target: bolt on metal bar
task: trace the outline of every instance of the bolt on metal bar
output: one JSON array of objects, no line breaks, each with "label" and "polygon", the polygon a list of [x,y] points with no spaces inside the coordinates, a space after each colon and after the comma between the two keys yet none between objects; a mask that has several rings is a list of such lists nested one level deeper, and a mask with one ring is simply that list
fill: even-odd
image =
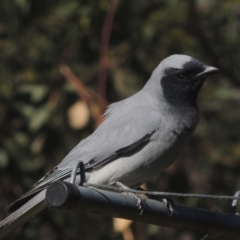
[{"label": "bolt on metal bar", "polygon": [[73,183],[74,185],[75,182],[78,168],[80,168],[80,185],[84,185],[83,184],[85,181],[85,169],[84,164],[80,159],[74,166],[72,170],[70,183]]}]

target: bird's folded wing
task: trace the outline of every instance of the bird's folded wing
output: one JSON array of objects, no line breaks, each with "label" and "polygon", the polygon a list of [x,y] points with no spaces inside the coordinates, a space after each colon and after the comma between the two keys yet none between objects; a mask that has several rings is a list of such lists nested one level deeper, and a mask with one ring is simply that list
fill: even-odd
[{"label": "bird's folded wing", "polygon": [[[143,106],[138,106],[132,112],[130,108],[125,114],[120,111],[109,116],[107,118],[98,128],[94,133],[79,143],[62,161],[62,162],[46,175],[35,184],[32,189],[17,200],[18,201],[34,194],[47,187],[52,182],[69,177],[76,161],[81,160],[84,162],[86,170],[88,169],[100,167],[115,159],[122,157],[128,154],[134,154],[134,150],[145,146],[151,138],[155,131],[160,128],[161,122],[161,115],[154,109],[146,108],[145,110]],[[10,207],[15,203],[11,203],[8,207]]]},{"label": "bird's folded wing", "polygon": [[86,169],[99,167],[121,156],[128,155],[135,149],[147,143],[155,131],[159,129],[161,124],[161,117],[158,111],[154,109],[144,108],[144,106],[138,106],[133,111],[129,110],[123,114],[121,114],[121,110],[118,114],[111,115],[104,121],[94,133],[84,140],[79,143],[63,160],[58,166],[61,169],[72,167],[78,159],[84,162]]}]

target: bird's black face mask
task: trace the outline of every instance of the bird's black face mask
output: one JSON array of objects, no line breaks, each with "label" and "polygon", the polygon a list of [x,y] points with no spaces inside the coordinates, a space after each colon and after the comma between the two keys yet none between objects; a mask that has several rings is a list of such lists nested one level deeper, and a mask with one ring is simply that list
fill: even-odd
[{"label": "bird's black face mask", "polygon": [[217,68],[206,66],[197,61],[190,61],[186,63],[182,69],[171,68],[165,69],[165,74],[161,81],[161,85],[163,89],[164,96],[170,104],[179,105],[181,104],[194,105],[196,104],[196,100],[198,93],[202,86],[207,76],[211,74],[215,73],[219,70]]}]

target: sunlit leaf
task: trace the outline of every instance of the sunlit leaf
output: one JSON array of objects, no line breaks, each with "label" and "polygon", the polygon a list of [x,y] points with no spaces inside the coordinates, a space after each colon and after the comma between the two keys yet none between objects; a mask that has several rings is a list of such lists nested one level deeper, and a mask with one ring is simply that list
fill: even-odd
[{"label": "sunlit leaf", "polygon": [[49,93],[49,88],[45,85],[39,85],[27,84],[23,84],[18,87],[17,92],[20,94],[26,94],[30,95],[31,101],[35,103],[39,102],[40,101]]}]

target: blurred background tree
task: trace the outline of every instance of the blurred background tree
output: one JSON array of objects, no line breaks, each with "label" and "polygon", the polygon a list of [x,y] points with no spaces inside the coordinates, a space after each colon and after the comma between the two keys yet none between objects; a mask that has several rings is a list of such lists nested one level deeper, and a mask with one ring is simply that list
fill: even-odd
[{"label": "blurred background tree", "polygon": [[[189,142],[181,159],[159,176],[157,180],[148,183],[148,189],[167,191],[231,195],[240,188],[240,140],[239,136],[240,124],[240,46],[240,4],[238,0],[224,1],[190,0],[181,1],[173,0],[87,0],[19,0],[7,1],[1,0],[0,17],[0,174],[0,209],[1,219],[6,216],[5,205],[25,192],[48,171],[53,167],[82,139],[89,135],[101,121],[101,116],[107,104],[128,97],[140,89],[148,79],[152,71],[164,57],[176,53],[187,54],[199,59],[205,63],[219,68],[222,73],[206,81],[198,100],[201,113],[200,124]],[[121,226],[119,222],[113,222],[110,218],[81,213],[56,211],[47,213],[35,219],[13,233],[8,239],[37,239],[41,240],[64,239],[84,239],[149,240],[162,239],[193,240],[202,237],[193,233],[138,223],[128,224]],[[173,199],[177,202],[224,212],[229,212],[230,201],[189,199]]]}]

